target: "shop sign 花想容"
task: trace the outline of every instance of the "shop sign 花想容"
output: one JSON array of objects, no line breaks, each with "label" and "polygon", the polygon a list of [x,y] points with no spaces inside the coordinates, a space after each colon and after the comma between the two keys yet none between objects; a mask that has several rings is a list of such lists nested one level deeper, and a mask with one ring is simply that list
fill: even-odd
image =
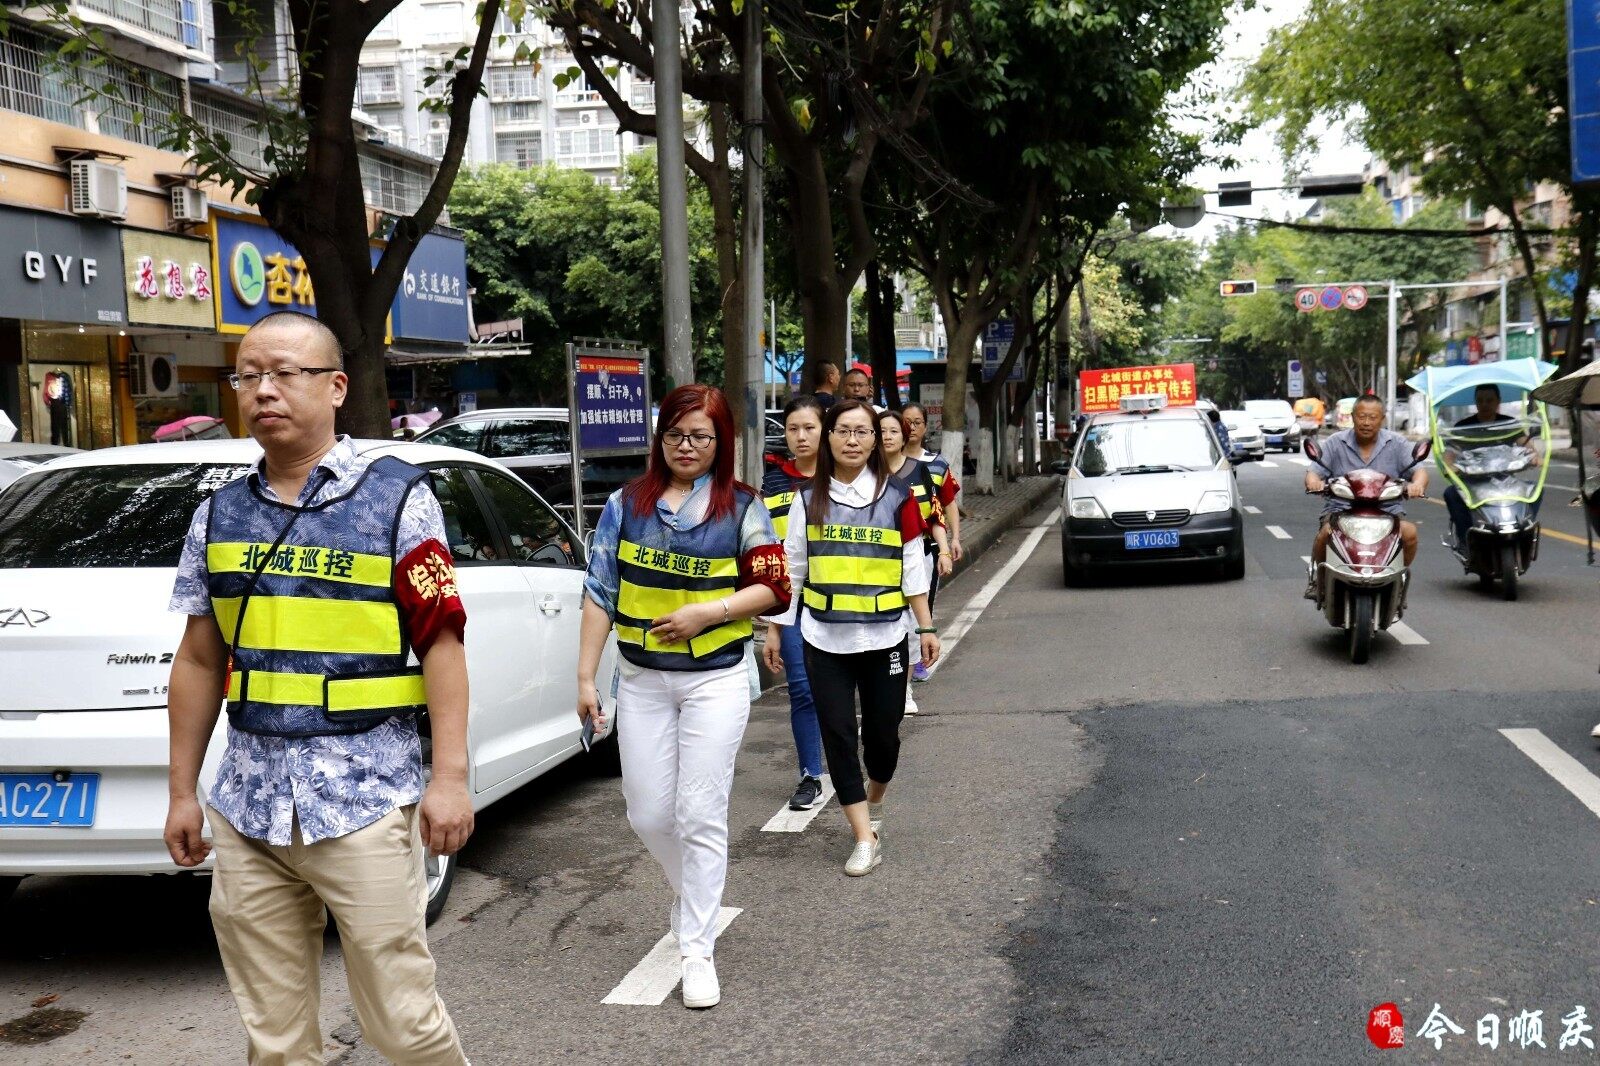
[{"label": "shop sign \u82b1\u60f3\u5bb9", "polygon": [[0,282],[0,317],[42,322],[56,322],[83,325],[124,326],[127,321],[127,303],[120,279],[122,274],[120,229],[115,225],[26,209],[0,206],[0,262],[6,263]]},{"label": "shop sign \u82b1\u60f3\u5bb9", "polygon": [[209,331],[216,329],[214,290],[209,242],[184,236],[134,229],[122,229],[122,240],[129,323]]}]

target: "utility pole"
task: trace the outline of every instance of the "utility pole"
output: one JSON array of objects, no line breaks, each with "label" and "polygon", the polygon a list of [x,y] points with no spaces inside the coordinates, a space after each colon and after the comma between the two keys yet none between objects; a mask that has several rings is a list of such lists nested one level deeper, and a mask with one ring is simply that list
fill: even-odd
[{"label": "utility pole", "polygon": [[658,181],[661,223],[663,304],[665,362],[668,389],[695,381],[690,306],[690,279],[687,235],[685,151],[683,136],[683,103],[678,0],[652,0],[658,164]]},{"label": "utility pole", "polygon": [[742,231],[743,302],[746,358],[743,446],[745,482],[756,486],[762,482],[765,427],[763,403],[766,357],[761,339],[764,296],[764,215],[762,163],[764,157],[763,134],[762,55],[763,51],[762,0],[746,0],[743,66],[743,168],[744,196]]}]

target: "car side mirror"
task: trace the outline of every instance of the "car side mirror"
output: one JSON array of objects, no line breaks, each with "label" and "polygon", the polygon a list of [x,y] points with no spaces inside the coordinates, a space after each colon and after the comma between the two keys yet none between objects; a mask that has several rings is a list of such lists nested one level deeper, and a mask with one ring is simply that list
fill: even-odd
[{"label": "car side mirror", "polygon": [[1424,439],[1415,445],[1412,452],[1414,462],[1419,463],[1428,457],[1431,452],[1432,444],[1431,439]]},{"label": "car side mirror", "polygon": [[1315,441],[1308,440],[1303,443],[1303,449],[1305,456],[1314,462],[1320,462],[1321,458],[1321,449]]},{"label": "car side mirror", "polygon": [[1067,476],[1070,472],[1072,463],[1068,460],[1056,460],[1051,463],[1051,469],[1053,473],[1063,476]]}]

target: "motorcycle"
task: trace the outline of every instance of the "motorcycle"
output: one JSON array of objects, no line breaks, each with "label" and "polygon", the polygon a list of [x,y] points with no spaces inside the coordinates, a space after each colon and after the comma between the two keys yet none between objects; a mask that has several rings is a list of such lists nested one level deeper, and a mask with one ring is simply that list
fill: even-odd
[{"label": "motorcycle", "polygon": [[[1411,573],[1403,560],[1400,518],[1382,510],[1382,504],[1404,498],[1407,483],[1368,468],[1329,478],[1320,494],[1349,502],[1349,509],[1329,515],[1330,532],[1325,562],[1310,564],[1316,605],[1331,626],[1346,630],[1351,663],[1367,663],[1375,635],[1403,617]],[[1431,450],[1431,441],[1417,443],[1409,470],[1426,459]],[[1315,442],[1306,442],[1305,454],[1314,462],[1321,461],[1321,451]]]},{"label": "motorcycle", "polygon": [[[1476,574],[1485,587],[1498,581],[1504,600],[1517,600],[1519,580],[1538,557],[1541,529],[1536,512],[1550,463],[1550,429],[1544,406],[1526,395],[1557,369],[1554,365],[1527,359],[1507,362],[1427,369],[1409,382],[1429,397],[1430,431],[1439,468],[1471,512],[1465,538],[1458,543],[1453,529],[1443,542],[1468,574]],[[1487,385],[1495,386],[1503,403],[1523,405],[1519,414],[1483,423],[1462,420],[1471,414],[1474,390]]]}]

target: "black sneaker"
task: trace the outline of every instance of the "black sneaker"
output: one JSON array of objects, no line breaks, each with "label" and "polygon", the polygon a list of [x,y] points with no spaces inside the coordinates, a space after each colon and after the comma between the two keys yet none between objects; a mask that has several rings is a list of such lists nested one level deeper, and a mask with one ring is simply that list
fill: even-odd
[{"label": "black sneaker", "polygon": [[822,788],[821,781],[817,777],[803,776],[788,804],[789,809],[797,811],[810,809],[815,806],[821,796]]}]

